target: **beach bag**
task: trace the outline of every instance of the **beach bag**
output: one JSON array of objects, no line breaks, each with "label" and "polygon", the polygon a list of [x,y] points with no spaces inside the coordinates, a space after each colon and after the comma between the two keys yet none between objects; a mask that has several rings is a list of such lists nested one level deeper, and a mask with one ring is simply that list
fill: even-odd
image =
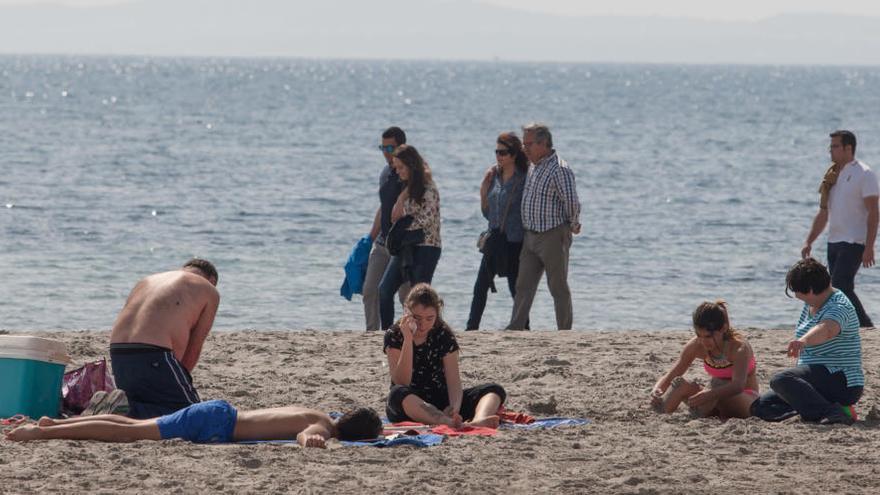
[{"label": "beach bag", "polygon": [[95,392],[102,391],[109,392],[115,390],[115,384],[108,371],[106,359],[102,357],[100,360],[89,362],[81,367],[65,373],[62,382],[62,409],[66,414],[78,415],[87,407],[92,396]]}]

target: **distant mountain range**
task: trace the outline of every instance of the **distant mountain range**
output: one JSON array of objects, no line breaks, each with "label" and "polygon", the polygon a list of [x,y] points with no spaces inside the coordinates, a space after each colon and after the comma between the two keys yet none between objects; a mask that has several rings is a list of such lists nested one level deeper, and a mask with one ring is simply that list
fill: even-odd
[{"label": "distant mountain range", "polygon": [[227,56],[274,56],[350,58],[629,62],[880,65],[880,18],[816,14],[782,15],[755,22],[732,22],[656,17],[565,17],[527,12],[487,5],[473,0],[145,0],[121,5],[81,8],[42,5],[0,7],[0,53],[109,54]]}]

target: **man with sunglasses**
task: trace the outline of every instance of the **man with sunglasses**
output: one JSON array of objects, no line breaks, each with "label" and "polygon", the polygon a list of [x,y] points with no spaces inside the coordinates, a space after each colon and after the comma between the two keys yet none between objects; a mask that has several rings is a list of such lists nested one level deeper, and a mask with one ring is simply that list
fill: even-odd
[{"label": "man with sunglasses", "polygon": [[[391,164],[393,158],[392,154],[397,147],[406,143],[406,133],[400,128],[392,125],[382,133],[379,147],[387,163],[379,175],[379,191],[380,205],[376,212],[370,234],[373,241],[373,246],[370,253],[367,269],[362,288],[366,331],[380,330],[379,301],[379,284],[390,260],[391,256],[385,244],[388,232],[391,226],[391,212],[395,203],[403,189],[403,185]],[[404,297],[409,291],[409,284],[405,282],[399,289],[398,294],[402,305]]]},{"label": "man with sunglasses", "polygon": [[573,327],[573,305],[567,279],[570,247],[572,242],[572,234],[579,234],[581,230],[579,219],[581,207],[576,190],[574,174],[565,161],[559,158],[553,146],[552,136],[548,127],[541,124],[531,124],[523,128],[523,144],[524,150],[531,163],[524,187],[521,209],[523,225],[525,232],[520,258],[512,318],[507,328],[511,330],[524,330],[529,320],[529,313],[542,275],[546,272],[547,283],[553,298],[558,330],[567,330]]},{"label": "man with sunglasses", "polygon": [[810,258],[812,245],[828,224],[829,228],[827,247],[828,267],[832,278],[831,285],[844,293],[855,308],[861,327],[873,327],[872,322],[854,291],[854,279],[860,265],[868,268],[874,265],[874,248],[878,226],[878,200],[880,193],[877,176],[868,166],[855,158],[856,138],[851,131],[839,130],[830,134],[831,142],[829,148],[832,164],[827,171],[820,186],[820,207],[813,221],[812,226],[802,250],[802,258]]}]

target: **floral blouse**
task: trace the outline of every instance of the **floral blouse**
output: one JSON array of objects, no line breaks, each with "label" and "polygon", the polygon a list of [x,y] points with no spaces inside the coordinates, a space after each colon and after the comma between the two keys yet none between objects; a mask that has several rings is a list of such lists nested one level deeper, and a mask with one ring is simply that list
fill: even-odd
[{"label": "floral blouse", "polygon": [[409,229],[410,230],[422,229],[425,235],[425,241],[419,246],[426,246],[441,247],[440,228],[441,221],[440,214],[440,200],[439,193],[433,181],[429,181],[426,185],[422,203],[420,204],[410,197],[405,200],[403,205],[405,214],[413,216],[414,220]]}]

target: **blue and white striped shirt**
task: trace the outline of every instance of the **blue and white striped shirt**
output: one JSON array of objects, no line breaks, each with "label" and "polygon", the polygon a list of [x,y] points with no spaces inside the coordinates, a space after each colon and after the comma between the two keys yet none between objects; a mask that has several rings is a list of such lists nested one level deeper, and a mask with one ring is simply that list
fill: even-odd
[{"label": "blue and white striped shirt", "polygon": [[522,204],[522,219],[525,229],[537,232],[545,232],[565,223],[571,226],[579,225],[580,204],[576,190],[574,174],[565,161],[559,158],[556,152],[552,151],[550,155],[530,166],[524,188]]},{"label": "blue and white striped shirt", "polygon": [[835,289],[832,294],[815,314],[811,316],[809,306],[805,304],[799,319],[796,330],[796,338],[800,338],[823,320],[833,320],[840,326],[840,333],[828,342],[813,346],[805,346],[801,353],[797,364],[820,364],[826,367],[830,374],[842,370],[846,376],[848,387],[864,386],[865,381],[862,367],[861,346],[858,317],[852,304],[846,296],[840,291]]}]

